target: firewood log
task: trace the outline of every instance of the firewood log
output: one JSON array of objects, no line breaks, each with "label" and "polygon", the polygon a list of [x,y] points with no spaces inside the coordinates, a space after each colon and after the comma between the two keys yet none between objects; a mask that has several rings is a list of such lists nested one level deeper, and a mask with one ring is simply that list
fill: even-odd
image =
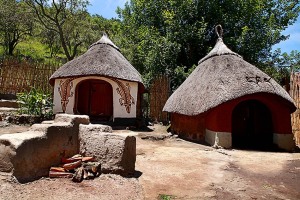
[{"label": "firewood log", "polygon": [[73,157],[69,158],[62,157],[61,159],[61,163],[65,164],[75,162],[75,161],[82,160],[82,157],[72,158]]},{"label": "firewood log", "polygon": [[82,158],[82,155],[78,154],[75,155],[70,158]]},{"label": "firewood log", "polygon": [[51,166],[50,171],[57,172],[66,172],[64,168],[60,167],[52,167]]},{"label": "firewood log", "polygon": [[71,163],[68,163],[63,165],[63,168],[67,170],[71,170],[76,168],[80,166],[82,162],[83,161],[79,160]]},{"label": "firewood log", "polygon": [[95,158],[93,157],[82,157],[82,162],[91,162],[95,160]]},{"label": "firewood log", "polygon": [[49,171],[49,177],[52,178],[70,178],[74,175],[72,173],[66,172],[61,172]]}]

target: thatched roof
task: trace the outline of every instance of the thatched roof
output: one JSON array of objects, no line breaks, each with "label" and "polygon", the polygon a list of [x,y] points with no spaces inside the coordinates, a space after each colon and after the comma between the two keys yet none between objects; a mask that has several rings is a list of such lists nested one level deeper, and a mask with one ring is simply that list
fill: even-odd
[{"label": "thatched roof", "polygon": [[50,78],[50,82],[53,86],[55,79],[60,78],[72,77],[93,76],[103,76],[116,78],[131,81],[138,82],[143,85],[141,76],[139,73],[128,61],[120,52],[118,47],[104,34],[101,39],[95,43],[91,45],[87,52],[71,61],[68,62],[59,68]]},{"label": "thatched roof", "polygon": [[213,50],[205,57],[199,61],[199,65],[197,67],[184,82],[171,96],[166,103],[163,109],[164,111],[182,114],[191,116],[201,114],[225,102],[247,95],[257,93],[265,93],[274,94],[285,100],[291,111],[295,110],[294,102],[287,92],[273,79],[269,76],[254,66],[242,59],[242,57],[230,50],[223,42],[221,38],[219,38]]}]

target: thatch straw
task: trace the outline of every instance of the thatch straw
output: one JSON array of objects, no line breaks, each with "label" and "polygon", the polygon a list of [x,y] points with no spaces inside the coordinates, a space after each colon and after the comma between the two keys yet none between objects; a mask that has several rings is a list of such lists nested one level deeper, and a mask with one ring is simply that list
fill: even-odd
[{"label": "thatch straw", "polygon": [[225,102],[247,95],[257,93],[265,93],[274,94],[285,100],[285,101],[292,111],[296,109],[293,101],[287,92],[274,80],[266,74],[254,66],[244,60],[237,54],[228,49],[220,37],[213,50],[205,57],[199,61],[199,65],[177,90],[173,93],[164,106],[163,110],[169,112],[177,113],[190,116],[201,114]]},{"label": "thatch straw", "polygon": [[91,45],[88,51],[82,55],[73,60],[68,62],[58,69],[50,78],[50,82],[53,86],[55,79],[60,78],[73,77],[90,76],[103,76],[116,78],[130,81],[139,82],[143,86],[141,75],[139,73],[126,59],[120,52],[118,47],[107,37],[104,34],[101,39],[97,42]]}]

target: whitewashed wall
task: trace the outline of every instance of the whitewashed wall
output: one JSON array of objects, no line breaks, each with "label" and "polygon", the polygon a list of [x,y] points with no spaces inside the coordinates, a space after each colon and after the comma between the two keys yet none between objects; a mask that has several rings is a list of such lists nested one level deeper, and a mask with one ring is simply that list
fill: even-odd
[{"label": "whitewashed wall", "polygon": [[[134,99],[135,104],[132,104],[131,107],[130,113],[127,113],[126,108],[125,106],[120,105],[119,99],[121,98],[120,94],[117,93],[117,88],[120,88],[119,87],[116,82],[108,78],[103,77],[89,76],[87,77],[83,77],[75,79],[71,81],[72,83],[67,85],[70,89],[71,88],[65,113],[70,114],[74,114],[73,109],[74,109],[76,94],[76,88],[78,84],[82,81],[89,79],[99,80],[103,80],[111,84],[113,91],[113,118],[135,118],[136,116],[137,95],[138,91],[138,83],[136,82],[131,82],[118,79],[120,81],[124,84],[129,83],[130,87],[130,93],[131,95]],[[55,80],[54,91],[54,113],[63,113],[62,105],[61,100],[61,96],[59,92],[60,84],[61,80],[65,81],[67,79],[57,79]],[[72,87],[69,86],[71,85]]]}]

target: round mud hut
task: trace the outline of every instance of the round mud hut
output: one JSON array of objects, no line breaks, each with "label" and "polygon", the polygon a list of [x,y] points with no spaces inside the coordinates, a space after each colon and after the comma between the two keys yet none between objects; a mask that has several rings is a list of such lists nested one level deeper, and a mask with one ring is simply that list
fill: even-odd
[{"label": "round mud hut", "polygon": [[241,56],[236,53],[231,51],[223,42],[222,38],[219,36],[216,44],[209,54],[200,60],[197,67],[184,82],[170,97],[162,110],[171,113],[171,129],[173,133],[177,134],[182,138],[202,143],[205,142],[211,145],[220,146],[226,148],[252,148],[257,149],[271,148],[274,146],[287,150],[292,150],[295,146],[291,125],[291,114],[296,108],[292,99],[286,91],[272,78],[254,66],[244,60]]},{"label": "round mud hut", "polygon": [[89,115],[92,120],[104,122],[112,122],[119,125],[127,125],[134,124],[140,113],[140,98],[144,89],[141,76],[137,70],[132,66],[120,52],[119,48],[104,34],[99,41],[91,45],[87,52],[73,60],[68,62],[59,68],[50,78],[50,84],[54,86],[54,113],[80,114]]}]

